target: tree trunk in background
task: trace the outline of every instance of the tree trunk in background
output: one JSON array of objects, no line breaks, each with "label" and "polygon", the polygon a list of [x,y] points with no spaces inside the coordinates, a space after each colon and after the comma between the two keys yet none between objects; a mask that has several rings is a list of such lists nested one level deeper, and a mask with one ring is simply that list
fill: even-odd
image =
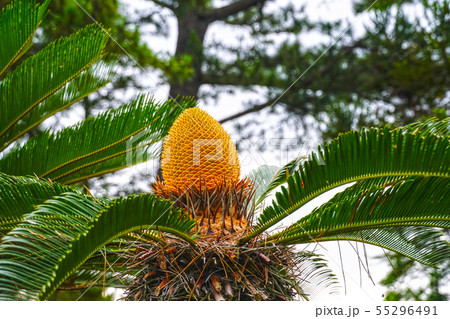
[{"label": "tree trunk in background", "polygon": [[[195,8],[191,8],[188,4],[185,8],[175,11],[177,17],[178,27],[178,35],[175,56],[180,58],[186,54],[190,55],[192,58],[192,62],[191,66],[194,71],[192,78],[182,83],[176,82],[170,83],[169,98],[177,99],[178,97],[188,96],[198,100],[198,93],[199,89],[202,84],[202,74],[201,70],[203,59],[203,43],[206,32],[210,22],[203,18]],[[161,166],[158,167],[157,176],[162,182],[163,179]],[[161,164],[161,156],[159,162]]]},{"label": "tree trunk in background", "polygon": [[189,5],[181,10],[176,12],[178,23],[178,35],[175,56],[180,58],[184,55],[189,54],[192,58],[192,63],[191,65],[194,71],[192,78],[182,83],[176,82],[170,83],[170,97],[175,98],[178,96],[186,96],[198,98],[198,91],[202,83],[202,74],[201,70],[203,59],[203,45],[204,37],[210,22],[203,18],[195,8],[189,8]]}]

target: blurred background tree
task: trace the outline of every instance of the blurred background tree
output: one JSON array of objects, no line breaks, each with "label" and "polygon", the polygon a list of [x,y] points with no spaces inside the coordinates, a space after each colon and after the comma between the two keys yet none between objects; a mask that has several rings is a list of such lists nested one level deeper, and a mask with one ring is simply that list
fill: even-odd
[{"label": "blurred background tree", "polygon": [[[164,16],[160,22],[169,21],[169,17],[176,18],[178,29],[175,57],[182,60],[190,55],[193,74],[187,78],[165,74],[170,86],[170,96],[186,95],[204,98],[238,90],[264,92],[258,103],[249,100],[244,110],[223,119],[221,123],[269,108],[280,108],[286,117],[296,116],[299,122],[308,130],[306,119],[311,116],[318,122],[321,136],[325,138],[333,138],[340,132],[369,125],[402,125],[430,115],[448,106],[449,98],[448,91],[450,83],[449,45],[450,23],[449,2],[441,0],[429,1],[404,0],[392,1],[353,1],[356,15],[368,14],[371,23],[366,24],[363,35],[355,35],[355,27],[344,21],[310,21],[304,6],[291,1],[246,0],[228,1],[194,0],[188,1],[160,0],[152,1],[156,9],[141,17],[138,23],[145,24],[157,13]],[[231,45],[226,37],[206,42],[205,35],[209,27],[213,25],[232,26],[237,43]],[[312,33],[319,39],[327,39],[312,46],[305,46],[302,35]],[[201,90],[204,85],[210,86],[210,91]]]}]

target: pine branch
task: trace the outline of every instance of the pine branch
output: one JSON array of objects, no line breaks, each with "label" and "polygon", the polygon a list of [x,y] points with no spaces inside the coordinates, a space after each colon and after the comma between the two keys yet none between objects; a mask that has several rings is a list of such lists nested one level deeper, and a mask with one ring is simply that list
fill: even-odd
[{"label": "pine branch", "polygon": [[202,13],[202,17],[208,19],[212,21],[219,20],[223,20],[231,16],[243,11],[250,9],[250,8],[259,4],[264,4],[267,0],[239,0],[241,1],[234,2],[228,5],[224,6],[220,8],[213,9],[203,14]]},{"label": "pine branch", "polygon": [[256,105],[244,111],[239,112],[225,118],[218,122],[222,124],[229,121],[251,113],[257,112],[263,109],[272,105],[275,101],[276,103],[276,99],[271,99],[266,102],[262,104]]},{"label": "pine branch", "polygon": [[[233,120],[246,115],[252,113],[260,111],[265,108],[272,106],[276,103],[279,102],[286,91],[282,91],[284,92],[272,99],[271,99],[266,102],[252,107],[244,111],[239,112],[225,118],[218,122],[222,124],[231,120]],[[349,46],[342,47],[342,54],[346,56],[351,53],[354,49],[359,48],[365,48],[364,44],[363,44],[361,38]],[[317,75],[313,75],[312,77],[306,78],[296,84],[296,86],[301,87],[306,87],[310,86],[313,81],[317,78]],[[320,72],[318,72],[320,78],[325,75],[335,66],[332,62],[323,68]],[[209,84],[213,84],[213,79],[206,76],[204,76],[204,79],[208,79],[206,82]],[[221,77],[222,80],[225,77]],[[258,85],[256,82],[254,85]]]},{"label": "pine branch", "polygon": [[156,0],[152,0],[155,4],[164,8],[170,9],[171,11],[175,11],[176,9],[177,8],[173,5],[169,5],[171,4],[166,3],[163,1]]}]

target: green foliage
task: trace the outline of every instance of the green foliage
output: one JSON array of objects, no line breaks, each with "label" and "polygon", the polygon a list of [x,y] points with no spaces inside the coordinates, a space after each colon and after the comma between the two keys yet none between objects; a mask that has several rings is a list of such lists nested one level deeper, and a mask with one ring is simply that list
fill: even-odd
[{"label": "green foliage", "polygon": [[[431,177],[425,178],[420,177],[365,187],[364,182],[356,184],[339,193],[331,200],[301,219],[286,230],[268,237],[268,241],[274,241],[280,244],[286,244],[327,241],[332,240],[349,240],[360,241],[380,246],[403,254],[428,265],[436,266],[450,255],[450,247],[448,243],[442,240],[442,233],[432,227],[440,227],[450,228],[450,218],[447,211],[450,206],[450,182],[448,178],[444,179]],[[420,198],[420,201],[408,200],[411,198]]]},{"label": "green foliage", "polygon": [[[273,234],[253,244],[258,245],[287,245],[334,240],[351,240],[374,244],[402,254],[428,265],[435,266],[448,258],[450,247],[448,242],[442,240],[442,233],[433,227],[450,228],[448,209],[450,205],[449,162],[449,137],[448,118],[440,121],[432,120],[396,130],[380,129],[345,133],[319,150],[325,164],[320,166],[317,156],[303,163],[296,161],[290,163],[265,185],[269,190],[285,181],[289,186],[276,195],[277,202],[265,210],[253,232],[243,238],[242,242],[261,234],[263,230],[279,221],[300,206],[301,201],[294,197],[310,199],[315,195],[335,186],[354,180],[359,181],[335,196],[329,201],[282,232]],[[111,253],[118,253],[121,243],[112,240],[143,229],[168,232],[195,245],[195,240],[189,235],[196,222],[172,209],[171,203],[150,194],[114,200],[103,204],[84,195],[70,192],[55,196],[42,202],[5,236],[0,247],[0,267],[2,291],[1,299],[45,299],[71,275],[73,284],[83,278],[89,282],[99,277],[106,262],[102,260],[101,247],[108,245],[109,254],[106,249],[103,258],[112,258],[107,263],[123,262],[118,257],[106,257]],[[16,178],[4,176],[4,189],[10,188]],[[108,272],[107,284],[113,284],[115,279]],[[275,214],[264,224],[263,220],[273,212],[282,214]],[[294,174],[290,177],[289,168],[296,167]],[[306,181],[316,183],[309,188]],[[411,157],[415,159],[413,163],[408,162]],[[42,257],[35,259],[38,252]],[[152,233],[149,240],[155,240]],[[47,271],[40,269],[45,265]]]},{"label": "green foliage", "polygon": [[113,64],[99,61],[90,68],[84,71],[74,79],[66,84],[60,89],[33,108],[8,130],[0,140],[0,149],[5,149],[11,143],[38,126],[42,122],[49,117],[65,109],[106,85],[111,82],[115,74],[113,71]]},{"label": "green foliage", "polygon": [[10,176],[0,172],[0,238],[23,221],[23,215],[32,212],[36,206],[53,197],[69,191],[74,191],[74,190],[66,186],[61,185],[57,183],[51,183],[47,181],[29,177],[24,177]]},{"label": "green foliage", "polygon": [[[24,61],[0,82],[0,97],[4,102],[1,109],[3,148],[0,182],[1,205],[0,222],[2,237],[0,264],[4,266],[1,276],[3,297],[7,299],[37,297],[41,294],[48,296],[67,278],[75,285],[89,276],[98,276],[100,270],[93,268],[101,246],[111,245],[106,251],[120,251],[120,242],[110,241],[119,236],[132,237],[133,231],[139,232],[148,223],[148,229],[139,236],[153,240],[160,238],[151,230],[171,232],[193,244],[193,239],[187,235],[194,223],[172,210],[171,204],[149,195],[116,200],[110,203],[95,201],[73,189],[54,182],[34,178],[5,175],[5,171],[17,175],[39,175],[66,182],[72,182],[119,169],[146,160],[156,152],[149,152],[148,147],[163,139],[174,120],[185,108],[194,106],[191,100],[182,99],[178,102],[167,102],[159,104],[144,95],[116,110],[111,110],[73,126],[54,133],[47,131],[30,139],[24,144],[17,144],[11,149],[4,149],[11,143],[50,116],[74,103],[108,83],[113,77],[112,64],[98,60],[103,56],[107,36],[97,25],[91,25],[66,38],[56,40],[34,56]],[[8,10],[21,2],[16,2],[2,11],[2,24],[18,17],[8,14]],[[32,246],[22,245],[31,236],[35,236]],[[23,267],[22,278],[17,277],[17,267]],[[24,25],[14,26],[26,29],[33,25],[29,22]],[[23,284],[22,289],[15,286],[15,279]],[[41,14],[37,6],[30,14]],[[80,267],[92,254],[93,260]],[[17,48],[17,55],[22,55],[23,48]],[[38,270],[44,264],[47,272]],[[107,284],[113,284],[114,279],[107,279]],[[128,151],[133,153],[132,158],[127,158]],[[40,279],[33,281],[38,274]]]},{"label": "green foliage", "polygon": [[[153,14],[142,13],[141,23],[156,29],[167,29],[168,16],[177,20],[179,28],[175,58],[180,60],[187,55],[192,56],[192,75],[178,78],[167,74],[172,96],[181,95],[197,96],[201,87],[205,85],[213,86],[211,90],[202,91],[202,97],[213,97],[238,91],[257,92],[259,96],[258,102],[247,101],[245,110],[223,120],[227,121],[266,109],[287,111],[283,118],[296,121],[305,133],[313,127],[308,120],[312,115],[319,124],[320,135],[325,138],[335,138],[339,133],[365,126],[385,126],[398,127],[431,116],[435,108],[448,115],[448,99],[450,64],[448,59],[450,6],[448,0],[415,0],[379,1],[361,0],[352,2],[356,19],[364,20],[364,32],[355,28],[350,21],[339,21],[333,16],[314,19],[308,16],[309,4],[303,6],[294,2],[285,5],[268,1],[236,1],[223,5],[210,2],[170,1],[155,1]],[[204,34],[210,25],[236,30],[238,42],[231,44],[218,36],[211,42]],[[244,136],[261,136],[267,128],[257,129],[242,125],[237,126]],[[313,43],[302,41],[311,36],[318,40]],[[270,127],[281,136],[286,132]],[[165,67],[154,65],[164,71]]]},{"label": "green foliage", "polygon": [[[191,253],[202,256],[193,233],[196,222],[154,194],[143,194],[112,199],[98,199],[62,184],[72,184],[153,158],[173,122],[184,109],[196,106],[191,98],[158,103],[144,94],[130,103],[103,113],[57,132],[46,131],[24,141],[18,140],[48,117],[69,106],[108,83],[113,77],[112,64],[103,60],[107,37],[97,25],[88,26],[65,38],[56,40],[28,59],[24,53],[29,48],[30,40],[46,10],[47,2],[41,6],[15,2],[0,13],[0,27],[20,29],[8,47],[0,45],[0,52],[5,52],[0,61],[1,68],[9,71],[0,81],[0,146],[2,150],[0,161],[0,300],[26,300],[50,298],[59,286],[65,289],[88,288],[92,286],[128,286],[137,274],[126,272],[128,264],[124,252],[139,253],[126,244],[136,241],[152,247],[156,242],[164,246],[169,242],[186,241]],[[254,204],[260,204],[271,192],[280,187],[271,206],[264,209],[253,229],[242,238],[236,249],[246,248],[251,257],[259,246],[269,249],[315,241],[344,240],[360,241],[380,246],[431,266],[439,266],[448,259],[450,248],[439,229],[450,228],[449,210],[450,204],[450,119],[438,110],[441,120],[434,119],[400,128],[366,129],[348,132],[325,144],[307,160],[296,159],[280,169],[265,167],[249,175],[259,185]],[[420,52],[411,49],[406,64],[396,59],[390,62],[394,71],[387,79],[394,91],[399,87],[422,94],[420,98],[435,103],[436,93],[447,85],[440,85],[440,74],[433,80]],[[295,77],[295,72],[286,77],[274,78],[279,61],[290,69],[299,51],[298,44],[283,44],[283,59],[268,64],[268,70],[256,63],[249,74],[278,90]],[[270,234],[264,232],[322,193],[347,183],[355,183],[283,231]],[[231,17],[214,9],[211,1],[188,1],[175,10],[174,2],[159,2],[184,19],[203,17],[213,21]],[[177,58],[183,56],[181,66],[172,79],[174,83],[183,85],[183,76],[195,82],[205,56],[181,55],[177,51]],[[304,274],[327,278],[331,275],[319,257],[306,253],[297,256],[295,261],[304,265]],[[418,78],[409,78],[409,61],[416,61],[416,70],[421,78],[433,81],[434,92],[428,93],[417,86]],[[195,42],[201,45],[207,23],[179,45],[189,53],[202,51],[190,46]],[[258,17],[264,13],[249,7],[249,16],[237,16],[228,23]],[[267,25],[255,20],[262,33],[280,19],[274,15]],[[330,61],[336,66],[345,53],[331,50]],[[284,98],[281,103],[295,102],[303,92],[297,89],[295,94]],[[307,53],[301,63],[309,63],[317,57],[317,51]],[[330,101],[351,102],[349,98],[331,94]],[[64,10],[68,15],[77,14],[72,1]],[[332,106],[344,121],[349,112]],[[398,29],[407,27],[409,22],[398,18]],[[111,2],[103,11],[115,10],[117,2]],[[295,9],[286,7],[286,17],[292,18]],[[19,11],[26,18],[15,26]],[[375,25],[381,30],[386,27],[386,19]],[[259,61],[270,61],[269,56],[258,56]],[[85,4],[94,11],[98,2]],[[274,276],[288,274],[283,267]],[[365,65],[367,56],[355,60]],[[192,63],[194,74],[184,67]],[[184,10],[198,5],[199,11]],[[368,90],[369,94],[378,94],[380,90]],[[263,265],[267,260],[260,256],[259,264]],[[288,28],[290,32],[299,33],[300,29]],[[345,82],[333,78],[337,86]],[[48,28],[44,37],[52,35]],[[312,90],[319,89],[310,82]],[[437,5],[433,12],[440,13]],[[370,87],[370,81],[362,81]]]},{"label": "green foliage", "polygon": [[66,38],[60,39],[50,44],[34,56],[28,59],[4,78],[0,84],[0,100],[3,106],[0,110],[0,138],[26,115],[48,97],[60,89],[71,80],[93,65],[103,54],[107,39],[107,35],[95,25],[91,25]]},{"label": "green foliage", "polygon": [[[148,149],[162,139],[168,132],[173,122],[184,109],[195,105],[193,101],[188,99],[183,99],[177,102],[169,101],[162,103],[156,103],[150,96],[142,95],[132,102],[117,109],[107,111],[95,117],[91,117],[76,125],[54,133],[47,131],[31,139],[23,145],[13,148],[0,162],[0,169],[7,174],[16,175],[25,175],[32,174],[68,184],[84,180],[88,178],[117,170],[127,166],[127,157],[128,153],[135,158],[128,158],[128,165],[140,163],[158,155],[158,148]],[[49,154],[58,154],[58,156],[49,156]]]},{"label": "green foliage", "polygon": [[[112,39],[107,43],[106,50],[119,57],[117,61],[120,66],[117,72],[115,80],[105,91],[101,96],[95,95],[90,97],[89,101],[83,100],[81,104],[85,110],[87,117],[107,107],[122,105],[124,100],[119,93],[123,93],[131,87],[141,91],[149,89],[142,84],[142,76],[148,77],[149,67],[160,69],[169,77],[188,78],[191,74],[190,63],[191,57],[187,55],[178,59],[159,52],[153,52],[147,45],[142,37],[140,23],[135,22],[135,17],[126,15],[129,11],[120,0],[76,0],[59,0],[50,2],[49,8],[50,12],[46,23],[41,25],[42,33],[37,39],[35,46],[39,48],[44,44],[75,32],[81,28],[96,21],[105,27]],[[159,28],[156,24],[155,29],[155,35],[159,35],[168,31],[163,28]],[[108,100],[111,103],[103,103]]]},{"label": "green foliage", "polygon": [[[393,268],[380,283],[388,288],[386,295],[385,300],[389,301],[404,300],[417,300],[440,301],[445,301],[449,300],[450,296],[445,290],[448,285],[450,278],[450,259],[446,258],[443,262],[439,264],[439,269],[426,267],[400,254],[391,252],[386,253]],[[413,280],[420,280],[419,285],[410,285]],[[445,234],[448,239],[449,230],[445,230]],[[428,277],[428,282],[424,284],[424,277]],[[386,256],[381,256],[378,258],[386,258]]]},{"label": "green foliage", "polygon": [[62,282],[95,252],[116,237],[140,229],[155,229],[174,234],[195,245],[194,240],[188,234],[196,223],[178,211],[173,209],[171,203],[150,194],[116,199],[104,206],[87,196],[74,193],[65,193],[48,200],[31,213],[24,216],[24,222],[3,237],[0,249],[0,283],[2,287],[0,294],[0,300],[19,299],[17,300],[44,299],[51,295]]},{"label": "green foliage", "polygon": [[[245,237],[242,241],[249,240],[291,214],[312,199],[330,189],[355,181],[373,178],[393,176],[433,176],[445,178],[449,178],[450,156],[449,139],[448,135],[432,134],[433,128],[425,129],[435,121],[431,120],[420,126],[395,130],[383,129],[370,129],[359,132],[353,131],[341,135],[336,139],[319,148],[317,153],[313,153],[310,159],[302,164],[297,172],[287,180],[288,188],[282,187],[280,192],[276,193],[276,201],[260,215],[255,230]],[[435,123],[436,128],[445,127],[448,131],[449,118]]]},{"label": "green foliage", "polygon": [[0,42],[0,77],[6,72],[8,68],[24,54],[30,47],[32,43],[32,36],[40,24],[46,12],[46,10],[51,0],[47,0],[41,5],[36,5],[35,0],[15,1],[1,10],[0,17],[0,31],[9,36],[4,36]]},{"label": "green foliage", "polygon": [[[111,202],[94,200],[71,188],[52,181],[57,179],[68,184],[147,160],[157,152],[148,148],[163,139],[175,118],[186,108],[194,106],[192,100],[182,99],[178,102],[157,103],[148,96],[142,95],[132,102],[117,109],[108,111],[78,124],[55,133],[47,131],[11,148],[6,147],[41,123],[45,119],[102,87],[113,78],[113,64],[100,60],[104,54],[107,36],[97,25],[91,25],[66,38],[58,39],[8,73],[0,83],[1,117],[2,144],[0,186],[1,201],[0,220],[1,239],[0,254],[0,280],[2,287],[1,299],[34,299],[43,296],[47,297],[67,279],[66,287],[80,287],[103,274],[107,285],[117,285],[118,280],[109,269],[105,272],[98,264],[99,257],[104,262],[103,252],[111,259],[110,254],[120,252],[123,239],[114,239],[119,237],[146,240],[160,240],[159,232],[169,232],[194,244],[193,240],[188,234],[195,223],[172,209],[172,205],[149,194],[125,199],[119,198]],[[6,14],[17,2],[2,11],[2,24],[18,17]],[[30,177],[13,176],[4,174],[45,176],[49,181]],[[34,26],[30,21],[26,25],[13,25],[27,30]],[[30,14],[41,14],[37,6]],[[22,48],[17,48],[17,56],[23,55]],[[32,245],[23,245],[29,239]],[[105,252],[98,251],[103,245]],[[119,257],[114,262],[122,262]],[[149,229],[140,233],[144,227]]]},{"label": "green foliage", "polygon": [[262,166],[255,170],[250,173],[249,177],[256,186],[255,199],[255,205],[259,205],[267,196],[269,193],[279,186],[285,183],[290,176],[299,168],[300,162],[306,158],[302,157],[293,160],[281,168],[274,167],[268,166]]},{"label": "green foliage", "polygon": [[[448,287],[449,275],[448,259],[443,263],[439,269],[427,268],[422,265],[415,262],[402,255],[391,253],[388,256],[396,270],[396,272],[390,272],[387,276],[381,283],[389,287],[389,289],[385,297],[385,301],[419,301],[423,300],[432,301],[448,301],[449,297],[448,293],[443,292],[442,288]],[[400,284],[407,284],[418,277],[420,278],[420,274],[422,278],[425,274],[428,278],[428,284],[417,287],[408,284],[406,288]]]},{"label": "green foliage", "polygon": [[[132,102],[117,109],[105,112],[94,118],[90,118],[83,122],[55,133],[46,131],[30,139],[23,145],[17,144],[11,150],[6,147],[37,126],[47,118],[71,105],[110,82],[114,76],[112,63],[102,61],[108,36],[99,26],[94,24],[86,27],[67,37],[55,40],[37,53],[24,61],[17,67],[6,75],[0,83],[0,101],[4,101],[0,110],[0,149],[3,153],[0,159],[0,170],[11,175],[36,175],[67,183],[74,183],[144,161],[157,154],[157,148],[154,144],[165,136],[172,123],[184,108],[193,106],[193,101],[182,99],[178,102],[156,103],[147,96],[141,96]],[[20,12],[30,15],[42,16],[43,7],[21,8],[21,1],[5,7],[2,12],[2,24],[12,25]],[[35,32],[36,27],[33,19],[29,21],[25,19],[23,23],[13,27]]]},{"label": "green foliage", "polygon": [[[130,25],[130,18],[123,15],[120,1],[116,0],[97,0],[93,1],[87,0],[60,0],[56,1],[52,1],[49,6],[50,12],[50,17],[43,26],[43,35],[41,41],[44,42],[52,41],[75,32],[85,26],[94,22],[92,19],[94,19],[106,28],[109,34],[113,37],[115,41],[110,41],[106,47],[107,51],[121,56],[119,63],[123,65],[127,65],[131,63],[135,64],[131,59],[124,51],[128,52],[142,67],[147,67],[152,63],[153,53],[141,39],[139,27],[135,25]],[[127,80],[132,82],[132,79]]]},{"label": "green foliage", "polygon": [[281,168],[274,166],[262,165],[256,169],[252,170],[246,177],[250,179],[253,184],[255,188],[255,192],[254,197],[255,201],[255,205],[257,205],[265,198],[264,194],[265,190],[269,194],[268,186],[272,181],[277,173],[281,171]]}]

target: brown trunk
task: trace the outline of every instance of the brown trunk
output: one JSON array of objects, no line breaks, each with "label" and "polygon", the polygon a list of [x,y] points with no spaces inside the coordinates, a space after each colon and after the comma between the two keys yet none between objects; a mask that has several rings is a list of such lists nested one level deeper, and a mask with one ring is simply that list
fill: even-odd
[{"label": "brown trunk", "polygon": [[171,85],[169,94],[172,98],[176,98],[178,96],[188,96],[196,98],[198,97],[198,90],[202,83],[201,67],[203,60],[203,45],[204,37],[210,22],[202,18],[198,11],[194,8],[184,8],[176,12],[178,23],[178,35],[175,56],[180,57],[185,54],[192,56],[192,67],[194,70],[194,74],[192,78],[182,83],[176,82],[170,83]]}]

